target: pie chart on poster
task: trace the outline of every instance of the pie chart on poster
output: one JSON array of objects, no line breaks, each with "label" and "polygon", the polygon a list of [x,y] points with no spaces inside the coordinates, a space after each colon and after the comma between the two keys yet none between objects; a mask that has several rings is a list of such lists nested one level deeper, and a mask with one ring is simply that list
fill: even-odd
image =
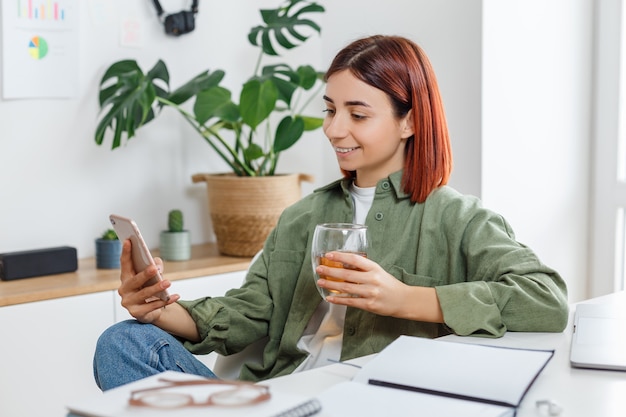
[{"label": "pie chart on poster", "polygon": [[48,51],[48,44],[43,38],[39,36],[34,36],[36,37],[31,38],[29,42],[29,53],[33,59],[39,60],[43,58],[47,55]]}]

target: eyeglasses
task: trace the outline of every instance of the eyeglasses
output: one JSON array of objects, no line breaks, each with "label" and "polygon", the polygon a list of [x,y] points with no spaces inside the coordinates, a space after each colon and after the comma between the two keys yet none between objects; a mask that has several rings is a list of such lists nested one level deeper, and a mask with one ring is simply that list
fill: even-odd
[{"label": "eyeglasses", "polygon": [[[158,381],[168,384],[159,386],[140,389],[131,392],[129,404],[133,406],[139,406],[170,409],[175,408],[205,406],[242,406],[254,404],[266,401],[271,398],[269,387],[246,382],[203,379],[193,380],[173,380],[161,377]],[[201,386],[213,386],[206,400],[198,401],[189,392],[163,392],[163,390],[181,387],[198,387]],[[231,388],[223,390],[219,387],[227,386]],[[203,396],[207,395],[206,391]]]}]

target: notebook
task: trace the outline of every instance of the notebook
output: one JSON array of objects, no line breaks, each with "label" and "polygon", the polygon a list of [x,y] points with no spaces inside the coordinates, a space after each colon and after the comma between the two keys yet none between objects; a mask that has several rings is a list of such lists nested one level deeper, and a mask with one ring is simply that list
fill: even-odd
[{"label": "notebook", "polygon": [[457,416],[470,417],[494,417],[513,416],[528,390],[553,356],[554,350],[537,350],[510,348],[478,344],[445,341],[408,336],[400,336],[360,370],[352,380],[336,384],[318,395],[325,416],[339,417],[348,416],[371,417],[390,416],[397,417],[412,416],[443,417]]},{"label": "notebook", "polygon": [[571,367],[616,370],[626,370],[626,306],[621,303],[613,303],[609,304],[578,304],[574,314],[574,323],[570,354]]},{"label": "notebook", "polygon": [[[198,376],[170,371],[169,371],[118,387],[92,397],[80,398],[66,405],[71,417],[138,417],[142,416],[155,417],[204,417],[209,416],[232,417],[307,417],[319,413],[321,409],[321,403],[316,399],[290,393],[270,389],[271,397],[269,401],[238,407],[226,406],[186,407],[175,409],[159,409],[130,406],[128,402],[131,391],[143,388],[163,385],[159,378],[190,380],[190,379],[203,379]],[[203,403],[212,391],[221,389],[210,386],[191,386],[170,390],[170,392],[183,392]]]}]

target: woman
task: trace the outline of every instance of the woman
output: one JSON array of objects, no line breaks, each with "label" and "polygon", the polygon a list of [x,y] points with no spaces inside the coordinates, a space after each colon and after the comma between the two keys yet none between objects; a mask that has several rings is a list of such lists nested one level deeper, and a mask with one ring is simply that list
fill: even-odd
[{"label": "woman", "polygon": [[[507,331],[562,331],[567,323],[567,287],[557,272],[542,264],[531,250],[516,241],[511,228],[502,217],[482,207],[476,198],[465,196],[446,186],[453,162],[444,112],[434,72],[423,50],[403,37],[374,36],[352,42],[335,57],[326,75],[324,131],[335,153],[344,178],[319,189],[286,210],[266,242],[261,255],[250,267],[245,284],[221,297],[182,301],[174,294],[169,301],[143,301],[171,285],[167,281],[142,289],[142,285],[156,273],[156,267],[134,272],[130,258],[130,242],[124,242],[120,292],[123,306],[138,320],[115,324],[100,337],[94,360],[94,372],[100,388],[106,389],[169,369],[213,377],[213,373],[189,353],[236,353],[255,341],[267,337],[262,364],[244,364],[240,377],[246,380],[260,380],[380,351],[401,334],[433,338],[447,334],[501,336]],[[325,303],[315,288],[310,257],[311,234],[316,224],[328,222],[354,222],[368,225],[372,245],[367,258],[347,253],[332,253],[334,260],[357,266],[358,271],[320,266],[317,273],[339,280],[318,280],[319,287],[354,294],[358,297],[329,297]]]}]

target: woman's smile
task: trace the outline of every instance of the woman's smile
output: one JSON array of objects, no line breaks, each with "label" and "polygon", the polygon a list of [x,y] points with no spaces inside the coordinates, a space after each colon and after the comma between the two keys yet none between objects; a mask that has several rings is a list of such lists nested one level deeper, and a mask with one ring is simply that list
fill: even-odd
[{"label": "woman's smile", "polygon": [[361,147],[351,147],[347,148],[341,147],[336,147],[335,145],[334,149],[337,154],[342,155],[348,154],[360,148]]}]

